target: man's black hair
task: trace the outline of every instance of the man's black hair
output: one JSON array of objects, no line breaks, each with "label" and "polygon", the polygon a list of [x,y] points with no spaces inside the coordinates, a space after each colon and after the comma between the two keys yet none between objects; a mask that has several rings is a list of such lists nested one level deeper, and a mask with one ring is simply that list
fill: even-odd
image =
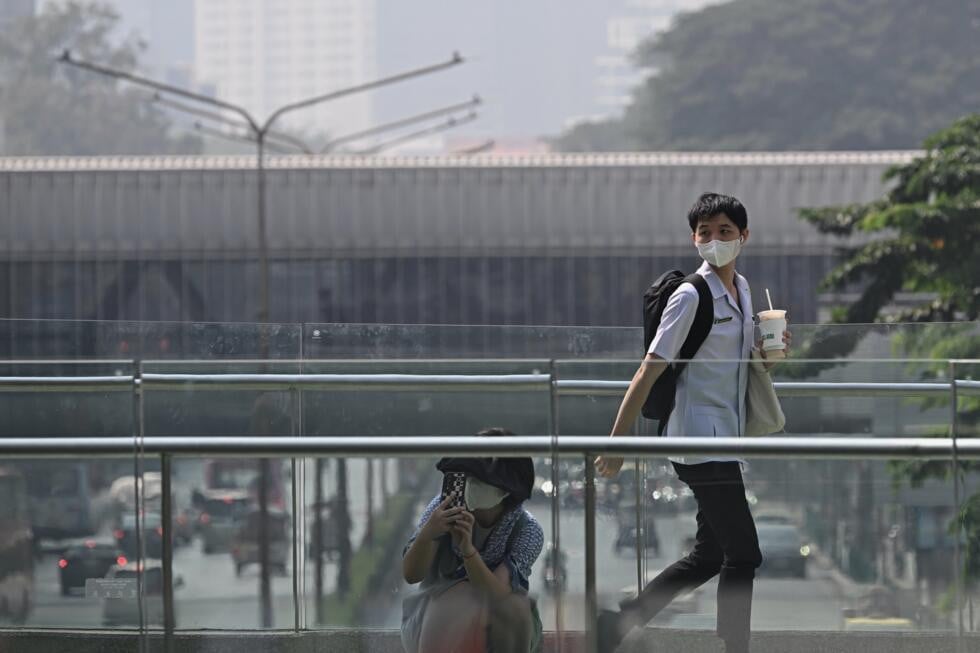
[{"label": "man's black hair", "polygon": [[742,231],[746,230],[748,221],[746,209],[736,197],[714,193],[703,193],[694,204],[688,214],[688,220],[692,232],[696,231],[698,224],[707,220],[719,214],[724,214]]}]

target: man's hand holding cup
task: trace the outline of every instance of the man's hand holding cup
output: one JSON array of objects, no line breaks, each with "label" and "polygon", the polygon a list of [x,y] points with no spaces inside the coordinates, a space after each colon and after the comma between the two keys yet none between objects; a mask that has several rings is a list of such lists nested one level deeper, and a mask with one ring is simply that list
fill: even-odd
[{"label": "man's hand holding cup", "polygon": [[758,325],[761,336],[760,347],[761,355],[766,361],[765,365],[767,369],[771,368],[777,361],[786,358],[793,335],[787,329],[788,323],[785,310],[777,309],[762,310],[757,314],[759,319]]}]

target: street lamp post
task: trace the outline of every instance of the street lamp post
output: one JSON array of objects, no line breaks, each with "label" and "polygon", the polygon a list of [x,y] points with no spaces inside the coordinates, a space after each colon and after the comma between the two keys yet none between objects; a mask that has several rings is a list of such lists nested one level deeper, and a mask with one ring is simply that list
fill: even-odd
[{"label": "street lamp post", "polygon": [[[243,107],[169,84],[124,71],[73,58],[69,50],[65,50],[57,60],[61,63],[160,92],[180,97],[234,113],[241,117],[253,135],[256,146],[257,220],[257,232],[259,255],[259,300],[258,323],[267,323],[270,317],[269,300],[269,272],[265,182],[266,176],[265,154],[266,140],[277,120],[286,114],[333,100],[444,70],[463,63],[464,59],[455,51],[448,61],[419,68],[287,104],[277,109],[261,124]],[[259,459],[258,497],[259,505],[259,550],[261,613],[261,623],[265,629],[273,626],[269,548],[268,497],[269,459]],[[168,636],[174,628],[172,609],[172,585],[163,589],[171,593],[169,601],[165,600],[164,628]],[[262,336],[260,358],[268,359],[268,341]],[[172,560],[163,560],[164,574],[168,575],[172,568]]]}]

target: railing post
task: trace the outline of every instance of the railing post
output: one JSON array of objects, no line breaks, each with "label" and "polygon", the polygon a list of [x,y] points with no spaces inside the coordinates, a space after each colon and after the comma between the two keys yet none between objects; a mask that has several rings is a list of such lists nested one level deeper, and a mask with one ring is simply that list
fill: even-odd
[{"label": "railing post", "polygon": [[145,558],[143,530],[145,517],[144,512],[145,494],[143,466],[145,427],[145,388],[142,384],[142,361],[134,360],[134,412],[136,431],[134,435],[134,519],[137,571],[136,575],[137,587],[137,608],[140,637],[140,651],[147,649],[146,635],[147,631],[144,588],[145,586],[144,571],[139,568]]},{"label": "railing post", "polygon": [[585,593],[585,623],[586,649],[587,653],[595,653],[597,649],[597,634],[596,621],[598,613],[598,607],[596,581],[596,536],[595,511],[596,507],[595,494],[595,474],[594,457],[586,452],[585,457]]},{"label": "railing post", "polygon": [[161,514],[162,536],[162,559],[163,621],[165,644],[165,649],[168,653],[172,650],[175,625],[173,585],[173,537],[172,472],[172,455],[164,453],[160,455],[161,465]]},{"label": "railing post", "polygon": [[[305,554],[306,530],[306,468],[305,459],[296,457],[290,459],[291,471],[291,487],[292,517],[291,524],[293,542],[292,553],[292,593],[294,613],[294,631],[298,633],[306,627],[307,620],[305,596],[306,558]],[[302,392],[301,388],[293,388],[291,392],[291,432],[293,436],[302,435],[302,406],[301,402]]]},{"label": "railing post", "polygon": [[953,580],[957,619],[957,652],[961,653],[965,650],[961,578],[962,566],[961,539],[962,534],[961,523],[960,469],[958,451],[958,398],[956,376],[956,365],[954,361],[949,361],[949,368],[951,415],[950,426],[952,445],[953,484],[954,502],[954,569]]},{"label": "railing post", "polygon": [[565,588],[560,582],[561,555],[560,540],[560,498],[558,492],[559,483],[557,446],[559,434],[559,395],[557,391],[558,373],[555,360],[550,360],[549,365],[550,376],[549,389],[549,425],[552,444],[551,451],[551,480],[552,486],[551,509],[552,539],[552,573],[556,583],[555,602],[556,653],[562,653],[563,645],[563,599]]}]

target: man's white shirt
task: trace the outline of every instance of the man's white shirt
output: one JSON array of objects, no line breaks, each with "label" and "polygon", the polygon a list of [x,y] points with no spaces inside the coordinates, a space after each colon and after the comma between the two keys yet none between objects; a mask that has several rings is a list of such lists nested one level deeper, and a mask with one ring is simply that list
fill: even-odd
[{"label": "man's white shirt", "polygon": [[[745,401],[749,360],[754,338],[753,310],[748,282],[736,272],[735,283],[739,298],[737,303],[709,264],[705,263],[696,271],[707,281],[713,299],[714,323],[709,334],[691,361],[685,367],[677,381],[675,404],[663,435],[667,437],[730,437],[743,435],[745,427]],[[693,324],[699,301],[698,289],[686,282],[681,284],[668,300],[658,329],[648,351],[671,363],[677,361],[681,347]],[[691,464],[713,461],[735,461],[740,459],[729,457],[687,458],[670,458],[678,463]]]}]

